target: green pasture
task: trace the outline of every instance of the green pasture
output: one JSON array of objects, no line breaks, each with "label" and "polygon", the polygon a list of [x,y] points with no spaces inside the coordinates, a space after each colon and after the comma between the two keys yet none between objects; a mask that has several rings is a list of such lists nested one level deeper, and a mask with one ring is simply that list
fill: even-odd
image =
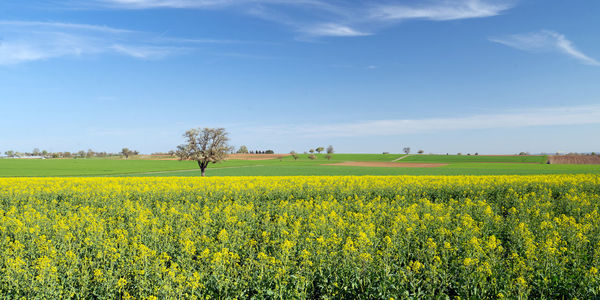
[{"label": "green pasture", "polygon": [[[543,174],[578,174],[583,173],[600,174],[600,165],[545,165],[546,156],[518,156],[412,155],[398,160],[403,154],[333,154],[331,160],[327,160],[324,154],[317,154],[315,160],[309,159],[307,154],[300,154],[296,161],[290,156],[279,159],[261,160],[230,160],[210,165],[206,172],[207,176],[282,176],[305,175],[520,175]],[[100,159],[54,159],[40,160],[18,159],[0,159],[0,176],[5,177],[30,176],[199,176],[200,172],[195,162],[170,160]],[[323,165],[351,161],[369,161],[390,162],[395,160],[400,163],[444,163],[448,165],[431,168],[366,167],[338,166]]]},{"label": "green pasture", "polygon": [[428,163],[478,163],[502,163],[500,162],[509,163],[544,163],[547,161],[547,157],[543,155],[535,156],[495,156],[473,155],[409,155],[409,156],[401,160],[401,162]]}]

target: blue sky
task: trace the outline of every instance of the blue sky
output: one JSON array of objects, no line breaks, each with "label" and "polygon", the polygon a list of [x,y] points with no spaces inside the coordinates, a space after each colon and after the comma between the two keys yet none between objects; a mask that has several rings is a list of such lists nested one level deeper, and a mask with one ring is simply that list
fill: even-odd
[{"label": "blue sky", "polygon": [[72,0],[5,0],[0,3],[0,150],[30,151],[35,147],[52,151],[93,150],[115,152],[126,146],[147,153],[170,150],[183,142],[182,133],[192,127],[225,127],[230,133],[232,146],[246,145],[251,149],[272,149],[278,152],[303,151],[319,146],[333,145],[337,152],[400,152],[405,145],[431,153],[498,153],[576,151],[600,151],[600,139],[595,138],[600,130],[600,1],[517,0],[513,1],[473,0],[414,1],[410,0],[340,1],[300,0],[117,0],[76,1]]}]

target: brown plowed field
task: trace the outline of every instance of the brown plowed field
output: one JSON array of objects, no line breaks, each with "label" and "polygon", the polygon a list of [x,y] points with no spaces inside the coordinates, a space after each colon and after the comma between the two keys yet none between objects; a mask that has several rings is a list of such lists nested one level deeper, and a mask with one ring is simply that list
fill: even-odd
[{"label": "brown plowed field", "polygon": [[600,155],[552,155],[548,157],[550,164],[600,164]]},{"label": "brown plowed field", "polygon": [[339,166],[349,166],[372,167],[394,167],[415,168],[425,168],[438,167],[448,165],[441,163],[410,163],[388,162],[342,162],[344,163],[326,164],[322,165]]}]

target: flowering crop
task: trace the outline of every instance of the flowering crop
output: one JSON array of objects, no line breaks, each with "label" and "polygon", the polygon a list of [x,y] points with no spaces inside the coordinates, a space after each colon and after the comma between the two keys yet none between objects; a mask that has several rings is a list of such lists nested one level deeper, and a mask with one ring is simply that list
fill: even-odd
[{"label": "flowering crop", "polygon": [[171,178],[0,178],[0,296],[7,298],[161,298],[369,298],[449,297],[475,298],[591,298],[600,297],[600,177],[593,175],[550,175],[546,176],[299,177]]}]

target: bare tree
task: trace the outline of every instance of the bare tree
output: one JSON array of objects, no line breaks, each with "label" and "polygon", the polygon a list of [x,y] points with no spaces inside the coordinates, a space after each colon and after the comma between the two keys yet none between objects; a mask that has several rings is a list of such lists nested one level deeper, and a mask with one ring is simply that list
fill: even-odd
[{"label": "bare tree", "polygon": [[121,154],[126,158],[124,159],[128,159],[128,158],[132,153],[132,151],[127,148],[122,148]]},{"label": "bare tree", "polygon": [[410,147],[404,147],[403,150],[404,153],[409,154],[410,152]]},{"label": "bare tree", "polygon": [[316,152],[320,154],[323,150],[324,152],[324,147],[318,147],[314,150],[316,150]]},{"label": "bare tree", "polygon": [[196,160],[201,171],[201,176],[205,176],[205,170],[209,163],[216,163],[226,158],[228,151],[229,153],[232,149],[228,144],[229,139],[228,134],[224,128],[206,128],[190,129],[183,135],[187,140],[185,144],[182,144],[177,147],[177,155],[180,160]]},{"label": "bare tree", "polygon": [[249,153],[247,147],[244,145],[242,145],[236,153],[241,154],[247,154]]},{"label": "bare tree", "polygon": [[294,151],[291,151],[290,153],[291,155],[294,159],[295,160],[299,159],[298,158],[298,154]]},{"label": "bare tree", "polygon": [[332,145],[329,145],[326,150],[326,151],[328,154],[332,154],[334,153],[334,149]]}]

